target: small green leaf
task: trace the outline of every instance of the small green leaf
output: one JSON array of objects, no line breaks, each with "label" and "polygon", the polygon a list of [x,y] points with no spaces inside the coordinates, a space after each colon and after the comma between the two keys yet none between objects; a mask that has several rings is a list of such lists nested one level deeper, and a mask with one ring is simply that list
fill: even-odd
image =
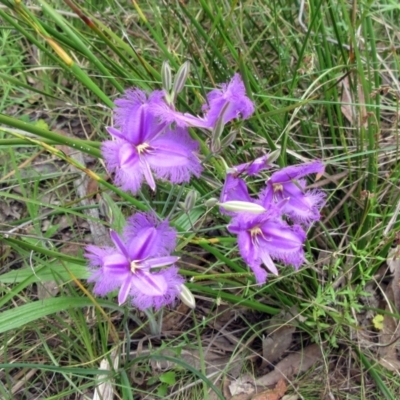
[{"label": "small green leaf", "polygon": [[162,397],[163,398],[167,395],[168,391],[168,385],[164,384],[162,384],[158,387],[157,392],[158,396]]},{"label": "small green leaf", "polygon": [[377,314],[372,320],[374,326],[376,330],[381,330],[383,329],[383,325],[384,317],[383,315]]},{"label": "small green leaf", "polygon": [[159,380],[164,383],[169,385],[170,386],[174,385],[176,382],[176,376],[174,371],[169,371],[165,373],[161,375],[160,374]]}]

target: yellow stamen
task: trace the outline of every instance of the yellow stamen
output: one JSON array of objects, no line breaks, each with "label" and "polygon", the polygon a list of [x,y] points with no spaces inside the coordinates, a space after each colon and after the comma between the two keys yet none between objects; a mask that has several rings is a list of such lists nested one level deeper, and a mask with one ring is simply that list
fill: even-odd
[{"label": "yellow stamen", "polygon": [[262,235],[262,231],[260,227],[258,226],[256,226],[252,228],[251,227],[250,232],[251,236],[254,237],[260,235]]},{"label": "yellow stamen", "polygon": [[139,154],[143,153],[147,149],[151,146],[148,145],[150,144],[144,143],[142,144],[141,144],[136,147]]},{"label": "yellow stamen", "polygon": [[282,184],[278,183],[274,184],[273,183],[273,188],[274,192],[281,191],[283,191],[283,187]]},{"label": "yellow stamen", "polygon": [[131,261],[130,265],[130,269],[133,274],[135,274],[137,269],[138,269],[139,265],[138,265],[137,261]]}]

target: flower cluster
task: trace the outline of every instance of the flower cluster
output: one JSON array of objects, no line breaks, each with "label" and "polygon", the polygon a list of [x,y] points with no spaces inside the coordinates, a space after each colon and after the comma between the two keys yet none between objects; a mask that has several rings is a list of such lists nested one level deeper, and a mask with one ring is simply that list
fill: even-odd
[{"label": "flower cluster", "polygon": [[[88,246],[86,255],[92,274],[89,280],[95,282],[94,293],[103,296],[119,288],[118,301],[121,306],[130,297],[132,304],[142,310],[152,307],[157,309],[166,304],[172,303],[180,292],[180,288],[183,283],[183,279],[178,273],[178,269],[173,265],[179,258],[170,254],[176,246],[176,231],[170,227],[167,221],[159,223],[153,214],[138,213],[128,219],[122,238],[113,230],[110,234],[114,247],[101,248],[94,246]],[[158,270],[166,266],[170,267]]]},{"label": "flower cluster", "polygon": [[[106,128],[112,139],[104,141],[101,148],[107,169],[114,174],[115,185],[136,195],[145,181],[153,192],[156,188],[156,179],[166,180],[174,184],[188,182],[193,176],[200,177],[202,166],[198,156],[199,144],[189,136],[188,127],[194,127],[211,131],[211,149],[216,148],[220,150],[230,144],[234,136],[226,137],[224,142],[219,139],[225,124],[237,118],[247,119],[254,111],[254,105],[246,95],[245,87],[239,74],[235,74],[231,81],[209,92],[205,103],[202,107],[202,116],[179,112],[175,107],[176,95],[183,89],[188,73],[188,66],[186,62],[177,73],[174,84],[168,64],[164,64],[162,74],[163,90],[156,90],[149,94],[137,88],[126,91],[124,95],[115,101],[114,126]],[[276,155],[271,154],[229,169],[220,198],[221,212],[232,217],[228,230],[238,236],[239,249],[243,258],[254,272],[258,283],[266,282],[267,273],[261,264],[276,275],[278,271],[273,259],[298,267],[304,262],[303,246],[306,236],[305,229],[319,219],[319,210],[325,200],[322,192],[306,190],[305,176],[312,173],[322,173],[323,165],[319,162],[285,168],[272,174],[257,199],[250,197],[244,177],[258,174],[263,170],[271,168]],[[191,299],[175,264],[179,258],[173,254],[176,243],[177,231],[170,226],[168,221],[159,221],[154,213],[138,213],[129,218],[121,236],[113,230],[110,235],[113,246],[101,248],[91,245],[87,247],[85,256],[88,260],[91,273],[89,280],[95,283],[94,293],[103,296],[118,289],[118,304],[123,304],[129,299],[132,305],[140,309],[157,308],[173,303],[178,296],[190,303]]]},{"label": "flower cluster", "polygon": [[267,157],[262,157],[251,163],[239,165],[228,172],[220,199],[221,211],[227,213],[233,217],[227,228],[232,233],[237,235],[240,254],[253,271],[259,284],[265,283],[267,276],[267,272],[260,264],[265,264],[266,269],[277,275],[278,271],[273,259],[278,260],[287,265],[292,265],[297,269],[305,262],[303,246],[306,237],[305,229],[310,227],[312,223],[320,219],[320,209],[324,203],[325,196],[323,192],[316,190],[307,190],[304,176],[314,173],[321,174],[324,170],[323,164],[318,161],[297,166],[286,167],[273,173],[267,181],[266,186],[256,199],[250,198],[245,181],[240,176],[256,174],[262,170],[271,167]]}]

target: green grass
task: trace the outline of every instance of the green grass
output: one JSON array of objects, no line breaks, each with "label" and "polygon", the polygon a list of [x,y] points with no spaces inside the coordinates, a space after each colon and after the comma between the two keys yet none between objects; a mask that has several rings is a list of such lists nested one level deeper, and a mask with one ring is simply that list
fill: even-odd
[{"label": "green grass", "polygon": [[[247,346],[259,355],[266,320],[283,310],[296,310],[296,350],[316,341],[323,351],[322,368],[298,377],[288,385],[288,393],[298,393],[306,399],[321,398],[331,393],[334,398],[399,398],[400,379],[380,365],[376,348],[367,351],[359,335],[360,329],[378,335],[365,311],[372,309],[374,315],[390,312],[398,321],[399,311],[391,308],[384,288],[391,274],[383,271],[390,247],[397,245],[399,188],[398,131],[399,56],[395,37],[399,24],[400,6],[389,0],[379,2],[309,1],[301,6],[291,1],[221,2],[214,0],[163,2],[120,2],[87,0],[75,6],[93,22],[85,23],[64,1],[38,2],[29,7],[22,2],[0,0],[0,247],[0,397],[17,399],[39,396],[50,399],[92,398],[101,361],[116,349],[120,367],[108,373],[120,398],[129,399],[151,391],[156,398],[166,398],[166,393],[175,393],[172,398],[207,398],[212,390],[221,397],[219,384],[206,377],[204,353],[200,352],[201,367],[197,370],[180,358],[179,350],[189,345],[199,350],[215,332],[214,324],[221,319],[220,303],[239,319],[227,327],[228,332],[241,327],[239,343],[230,353],[232,365],[238,353],[245,373],[255,366],[244,360],[242,345],[253,336],[257,338]],[[308,232],[307,265],[298,271],[282,267],[280,277],[270,277],[266,285],[256,287],[237,251],[235,239],[225,236],[225,221],[215,209],[207,210],[203,202],[218,195],[225,175],[220,161],[209,156],[209,140],[200,130],[191,132],[201,143],[205,164],[204,178],[178,188],[162,183],[153,197],[145,188],[138,198],[122,192],[110,183],[100,158],[99,143],[108,137],[104,127],[112,124],[111,113],[114,98],[132,85],[147,90],[161,88],[161,64],[167,59],[175,72],[184,61],[191,60],[191,76],[178,101],[181,111],[198,112],[206,91],[240,71],[257,110],[249,120],[232,124],[238,133],[235,143],[223,155],[230,165],[240,164],[277,148],[280,152],[279,165],[284,166],[318,158],[326,163],[326,175],[317,182],[329,197],[321,221]],[[119,230],[123,216],[151,208],[171,221],[180,232],[181,271],[191,282],[188,286],[198,298],[198,308],[179,325],[181,330],[147,341],[150,330],[146,316],[126,307],[118,307],[115,298],[99,299],[91,298],[82,248],[91,242],[88,219]],[[90,174],[89,203],[83,204],[74,183],[81,172]],[[177,362],[174,379],[156,371],[149,360]],[[198,192],[197,206],[186,214],[179,206],[192,188]],[[140,346],[151,349],[150,354],[136,358],[126,354]],[[265,175],[252,186],[255,194],[265,181]],[[356,384],[348,380],[351,368],[358,373]],[[80,151],[89,170],[73,157]],[[378,306],[369,306],[366,297],[380,299]],[[345,117],[346,109],[355,112],[352,122]],[[87,215],[89,208],[99,211],[96,218]],[[26,371],[34,371],[30,379],[22,380]],[[379,278],[372,295],[368,287]],[[163,353],[164,348],[176,350],[174,355]],[[351,97],[342,97],[344,84]]]}]

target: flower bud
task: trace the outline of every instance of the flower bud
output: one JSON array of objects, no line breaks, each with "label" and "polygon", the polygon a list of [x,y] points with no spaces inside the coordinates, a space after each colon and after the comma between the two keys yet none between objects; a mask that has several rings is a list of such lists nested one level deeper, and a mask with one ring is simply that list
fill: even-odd
[{"label": "flower bud", "polygon": [[214,126],[211,134],[211,138],[212,142],[213,142],[220,138],[222,134],[225,125],[224,120],[224,115],[230,103],[226,103],[222,109],[218,118]]},{"label": "flower bud", "polygon": [[237,131],[235,130],[233,130],[226,136],[221,140],[221,147],[224,148],[228,147],[233,143],[236,138],[237,134]]},{"label": "flower bud", "polygon": [[270,165],[276,161],[279,157],[280,155],[280,151],[281,150],[277,149],[268,154],[267,162],[269,166]]},{"label": "flower bud", "polygon": [[219,138],[214,138],[216,139],[212,139],[210,146],[211,151],[213,154],[217,154],[221,151],[222,147],[221,146],[221,142]]},{"label": "flower bud", "polygon": [[172,74],[170,66],[168,62],[169,61],[164,61],[162,65],[161,75],[162,81],[162,86],[166,93],[169,93],[170,89],[171,91],[172,83]]},{"label": "flower bud", "polygon": [[183,64],[182,64],[177,73],[174,80],[173,91],[174,96],[175,96],[180,93],[183,89],[189,74],[190,66],[190,65],[189,61],[187,61]]},{"label": "flower bud", "polygon": [[218,203],[220,207],[222,207],[228,211],[237,212],[247,212],[255,214],[261,214],[267,211],[265,208],[258,204],[244,201],[238,201],[234,200],[236,201],[229,201],[222,203]]},{"label": "flower bud", "polygon": [[194,309],[196,305],[196,302],[194,297],[191,291],[183,284],[179,286],[180,291],[179,296],[182,302],[190,308]]},{"label": "flower bud", "polygon": [[211,208],[218,204],[219,200],[216,198],[211,198],[209,199],[204,203],[207,208]]},{"label": "flower bud", "polygon": [[190,212],[188,211],[192,210],[196,203],[198,198],[199,194],[196,190],[192,189],[191,189],[187,195],[185,199],[184,206],[185,204],[185,211]]}]

